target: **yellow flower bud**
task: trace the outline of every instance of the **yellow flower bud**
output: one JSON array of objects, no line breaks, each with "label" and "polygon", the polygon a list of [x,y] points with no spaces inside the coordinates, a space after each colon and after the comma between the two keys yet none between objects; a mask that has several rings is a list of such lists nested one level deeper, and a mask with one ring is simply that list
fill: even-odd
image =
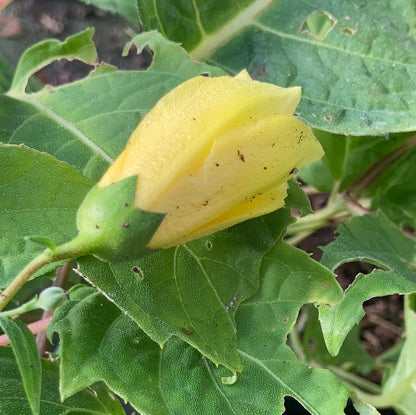
[{"label": "yellow flower bud", "polygon": [[138,175],[135,206],[145,211],[165,213],[165,217],[147,246],[152,249],[169,247],[207,235],[238,223],[273,211],[283,206],[287,190],[287,182],[297,168],[321,158],[324,152],[310,129],[293,115],[301,94],[300,88],[283,88],[270,84],[254,81],[244,71],[234,78],[226,76],[215,78],[199,76],[186,81],[165,95],[145,117],[131,136],[125,149],[105,174],[97,186],[104,187],[134,175]]}]

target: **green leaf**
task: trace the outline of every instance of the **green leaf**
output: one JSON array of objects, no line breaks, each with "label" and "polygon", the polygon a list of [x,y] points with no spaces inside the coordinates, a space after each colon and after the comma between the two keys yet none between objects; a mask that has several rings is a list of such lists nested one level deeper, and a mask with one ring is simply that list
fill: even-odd
[{"label": "green leaf", "polygon": [[319,311],[321,325],[328,351],[335,356],[338,352],[350,330],[364,317],[365,313],[362,307],[362,303],[374,297],[378,297],[401,293],[401,294],[415,292],[416,290],[416,282],[411,282],[399,274],[394,272],[379,270],[375,270],[368,275],[362,274],[357,275],[354,282],[347,288],[343,301],[334,307],[322,306]]},{"label": "green leaf", "polygon": [[[300,307],[305,303],[334,303],[339,301],[342,293],[331,272],[311,259],[305,252],[279,242],[266,256],[261,266],[262,282],[259,290],[253,297],[242,302],[236,316],[239,354],[243,363],[243,370],[233,385],[223,383],[231,373],[223,367],[217,368],[196,350],[177,338],[170,338],[162,349],[155,343],[151,342],[125,314],[91,288],[81,287],[71,291],[71,300],[57,310],[49,332],[58,331],[61,341],[62,389],[67,396],[95,381],[102,380],[121,397],[130,402],[140,412],[157,415],[180,414],[194,415],[231,414],[283,413],[284,395],[293,396],[314,415],[330,415],[343,413],[349,391],[327,370],[312,368],[298,360],[287,345],[287,335],[295,323]],[[207,316],[206,325],[214,328],[215,322]],[[122,377],[116,375],[123,372]]]},{"label": "green leaf", "polygon": [[[18,144],[23,143],[38,150],[50,153],[58,159],[69,163],[86,176],[97,181],[122,150],[132,132],[142,118],[164,94],[187,79],[202,73],[214,75],[224,73],[220,70],[211,66],[194,62],[179,45],[164,39],[159,33],[145,33],[134,39],[134,43],[144,46],[149,45],[154,48],[154,57],[152,66],[146,71],[111,71],[99,69],[86,78],[76,82],[55,88],[47,87],[36,93],[15,92],[11,96],[0,96],[0,141]],[[79,40],[81,50],[90,48],[90,40],[80,36]],[[55,53],[45,56],[45,62],[56,58]]]},{"label": "green leaf", "polygon": [[361,0],[353,3],[322,0],[311,3],[288,0],[274,1],[247,0],[233,1],[215,0],[187,2],[179,1],[157,1],[145,0],[138,3],[146,29],[157,28],[170,39],[183,43],[196,59],[205,60],[235,74],[245,67],[254,78],[284,86],[300,85],[304,89],[299,110],[301,116],[310,126],[340,134],[365,135],[383,134],[387,132],[411,131],[416,129],[414,116],[415,106],[414,84],[416,77],[416,44],[414,40],[414,4],[410,1],[384,0],[376,2]]},{"label": "green leaf", "polygon": [[405,307],[405,328],[406,338],[396,366],[393,371],[388,372],[383,380],[382,391],[380,395],[371,395],[360,393],[358,397],[373,405],[379,407],[392,407],[401,415],[413,415],[416,401],[415,385],[416,387],[416,362],[414,356],[414,352],[416,345],[416,329],[415,296],[411,295],[406,298]]},{"label": "green leaf", "polygon": [[[390,134],[388,138],[384,137],[356,137],[333,134],[321,131],[314,130],[325,152],[324,158],[302,168],[300,174],[303,180],[322,191],[329,192],[336,190],[343,191],[376,163],[403,144],[409,137],[409,133],[395,134]],[[378,180],[370,190],[369,195],[379,195],[380,202],[384,197],[384,192],[390,188],[396,181],[396,185],[403,183],[402,189],[405,190],[406,186],[412,186],[405,174],[402,180],[399,174],[401,161],[397,161],[383,176],[382,180]],[[401,200],[411,211],[411,197],[409,201],[403,196]],[[384,203],[382,202],[376,205],[384,209]],[[389,200],[386,194],[385,201]],[[409,175],[413,172],[410,168]]]},{"label": "green leaf", "polygon": [[285,202],[287,206],[298,210],[301,212],[302,216],[308,214],[313,213],[309,199],[305,193],[302,189],[301,185],[292,178],[288,183],[289,184],[288,191],[288,196]]},{"label": "green leaf", "polygon": [[12,80],[13,75],[13,71],[9,64],[5,61],[2,54],[0,52],[0,93],[6,92],[9,88]]},{"label": "green leaf", "polygon": [[416,273],[409,269],[415,258],[416,248],[415,242],[405,236],[398,227],[391,222],[384,214],[380,213],[375,216],[369,215],[351,218],[350,222],[337,228],[338,235],[335,241],[323,248],[324,253],[321,262],[329,268],[334,269],[344,263],[351,262],[357,260],[367,262],[383,269],[392,271],[400,275],[405,279],[412,283],[416,283]]},{"label": "green leaf", "polygon": [[384,172],[371,189],[369,193],[372,197],[371,209],[374,210],[380,209],[384,213],[395,223],[400,226],[409,226],[416,229],[416,184],[414,179],[416,176],[416,150],[412,149]]},{"label": "green leaf", "polygon": [[[40,415],[92,414],[97,415],[126,415],[119,402],[110,391],[101,384],[95,384],[89,390],[85,390],[69,398],[62,402],[60,398],[58,386],[59,376],[58,365],[46,360],[42,360],[42,392],[40,400]],[[2,414],[13,415],[31,414],[31,410],[27,401],[16,363],[10,347],[0,347],[0,411]]]},{"label": "green leaf", "polygon": [[217,364],[221,364],[234,371],[241,371],[241,363],[237,354],[236,333],[234,318],[235,312],[242,301],[252,295],[258,289],[260,265],[263,257],[282,235],[285,228],[291,219],[287,210],[282,209],[274,213],[243,223],[234,227],[188,244],[161,251],[130,264],[104,264],[90,257],[79,259],[80,272],[140,326],[151,338],[162,346],[172,336],[176,336],[192,345]]},{"label": "green leaf", "polygon": [[92,37],[94,33],[94,29],[88,29],[80,33],[69,37],[63,42],[53,39],[43,41],[27,49],[23,54],[18,63],[9,93],[10,95],[23,94],[30,77],[39,70],[55,60],[64,58],[81,60],[87,63],[93,63],[97,57],[95,47],[92,41]]},{"label": "green leaf", "polygon": [[80,203],[91,186],[91,181],[80,174],[72,167],[66,163],[58,161],[48,154],[42,153],[22,146],[0,145],[0,192],[2,196],[0,202],[0,286],[4,287],[8,285],[15,275],[38,253],[43,249],[39,245],[32,242],[26,236],[44,235],[58,244],[65,242],[77,234],[75,222],[76,212]]},{"label": "green leaf", "polygon": [[0,326],[8,337],[10,342],[23,383],[23,387],[33,415],[38,415],[40,412],[40,403],[42,380],[42,371],[40,358],[34,336],[29,330],[24,323],[18,320],[11,320],[0,316]]},{"label": "green leaf", "polygon": [[133,25],[138,26],[139,25],[138,2],[137,0],[81,0],[84,4],[92,5],[103,10],[113,13],[117,13],[123,17]]},{"label": "green leaf", "polygon": [[[333,367],[346,368],[350,371],[366,376],[372,371],[375,365],[375,361],[368,353],[361,342],[360,335],[360,331],[358,326],[353,327],[346,337],[339,352],[336,357],[329,355],[322,332],[322,328],[318,316],[318,310],[310,305],[307,309],[307,320],[305,326],[302,331],[302,342],[305,355],[307,361],[313,363],[318,363],[322,367]],[[340,311],[341,306],[337,305],[333,307]],[[319,310],[323,307],[330,308],[326,305],[320,305]],[[344,323],[343,320],[340,324]]]},{"label": "green leaf", "polygon": [[159,382],[160,375],[157,369],[162,351],[159,346],[143,333],[135,323],[127,317],[113,304],[108,301],[93,288],[79,285],[70,290],[70,301],[56,310],[52,321],[48,329],[48,336],[52,337],[53,332],[58,332],[60,337],[61,351],[60,357],[61,365],[60,392],[64,399],[100,380],[105,381],[109,388],[125,399],[129,400],[140,412],[144,407],[146,412],[161,415],[165,413],[165,408],[163,404],[163,393],[160,389]]},{"label": "green leaf", "polygon": [[365,216],[353,218],[349,223],[338,228],[339,235],[335,241],[323,248],[324,252],[322,262],[330,268],[334,269],[343,263],[359,260],[373,264],[381,268],[375,270],[367,275],[359,274],[346,291],[343,301],[334,307],[321,306],[319,310],[322,329],[329,352],[333,355],[337,354],[345,338],[354,325],[360,321],[364,314],[361,304],[365,301],[376,296],[383,296],[398,293],[410,293],[416,291],[416,273],[409,268],[410,264],[414,261],[416,251],[415,242],[405,237],[401,231],[382,214],[377,216]]}]

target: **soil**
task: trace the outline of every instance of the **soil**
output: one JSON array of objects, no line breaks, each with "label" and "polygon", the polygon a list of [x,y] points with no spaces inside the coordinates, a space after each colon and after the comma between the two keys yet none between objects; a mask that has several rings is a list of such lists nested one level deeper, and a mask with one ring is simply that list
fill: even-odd
[{"label": "soil", "polygon": [[[121,56],[125,44],[130,38],[126,31],[128,27],[137,33],[137,28],[131,28],[124,19],[76,1],[26,0],[15,0],[0,13],[0,58],[15,66],[22,52],[28,47],[45,38],[57,38],[61,40],[88,27],[95,27],[95,40],[100,60],[109,63],[122,69],[145,69],[149,64],[151,59],[148,54],[137,55],[133,49],[126,58]],[[378,356],[393,346],[402,335],[403,312],[402,298],[397,295],[369,300],[364,305],[366,316],[360,324],[362,343],[372,356]],[[76,61],[61,60],[50,65],[36,74],[37,80],[42,84],[60,85],[82,78],[90,71],[92,67]],[[314,259],[319,260],[322,254],[319,247],[327,244],[334,239],[334,228],[326,228],[318,231],[300,243],[299,247],[310,253]],[[345,290],[358,273],[369,273],[373,269],[370,265],[358,262],[343,265],[337,269],[338,281]],[[288,399],[286,415],[307,414],[295,401]],[[325,195],[318,195],[311,203],[317,208],[325,202]],[[372,381],[381,382],[380,373],[372,373],[369,377]],[[352,414],[356,413],[351,407],[348,413]],[[390,411],[384,411],[383,414],[395,414]]]}]

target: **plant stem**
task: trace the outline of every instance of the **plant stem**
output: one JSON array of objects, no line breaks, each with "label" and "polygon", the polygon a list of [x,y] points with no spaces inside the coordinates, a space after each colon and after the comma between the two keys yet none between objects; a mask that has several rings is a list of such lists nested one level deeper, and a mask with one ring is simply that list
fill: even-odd
[{"label": "plant stem", "polygon": [[374,394],[378,394],[381,392],[381,388],[377,385],[371,382],[343,369],[339,367],[334,366],[330,366],[327,368],[337,376],[337,377],[351,385],[351,386],[358,387],[363,390],[365,390]]},{"label": "plant stem", "polygon": [[3,317],[7,317],[18,316],[20,315],[38,308],[37,306],[33,307],[33,305],[37,303],[37,296],[33,297],[29,302],[25,303],[18,307],[13,309],[1,312],[0,311],[0,316]]},{"label": "plant stem", "polygon": [[341,199],[339,199],[327,205],[327,206],[313,214],[298,218],[296,222],[288,226],[286,236],[295,236],[301,234],[306,236],[318,229],[328,226],[334,226],[345,221],[350,217],[350,213],[343,203]]},{"label": "plant stem", "polygon": [[[45,331],[49,325],[52,319],[52,317],[48,317],[50,318],[43,319],[35,322],[28,325],[29,330],[34,334],[37,334]],[[0,335],[0,346],[6,346],[9,344],[9,340],[7,335],[3,334],[4,335]]]},{"label": "plant stem", "polygon": [[[63,265],[55,271],[56,277],[53,282],[52,286],[59,287],[65,289],[69,275],[72,269],[72,261],[68,261]],[[36,339],[36,343],[41,357],[45,357],[51,345],[45,331],[42,331],[37,334]],[[45,310],[42,316],[42,321],[47,319],[51,320],[54,310],[52,309],[48,310]]]},{"label": "plant stem", "polygon": [[16,276],[10,284],[0,295],[0,311],[2,311],[14,296],[31,277],[39,270],[50,263],[65,260],[69,260],[77,258],[77,257],[89,254],[91,247],[90,245],[86,245],[84,240],[77,237],[76,238],[60,246],[56,247],[54,251],[48,248],[46,249],[36,257]]}]

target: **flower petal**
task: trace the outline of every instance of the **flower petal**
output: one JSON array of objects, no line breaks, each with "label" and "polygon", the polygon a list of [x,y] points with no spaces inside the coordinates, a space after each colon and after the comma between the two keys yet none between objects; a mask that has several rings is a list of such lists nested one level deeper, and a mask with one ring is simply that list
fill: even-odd
[{"label": "flower petal", "polygon": [[[295,117],[286,115],[274,115],[265,119],[239,126],[217,138],[210,152],[197,168],[193,165],[188,165],[165,192],[159,195],[159,199],[153,207],[155,211],[168,213],[149,245],[163,246],[165,241],[187,239],[195,230],[206,229],[212,224],[217,223],[237,206],[235,212],[244,205],[244,217],[255,217],[265,213],[253,204],[253,211],[249,210],[249,201],[258,196],[281,188],[291,176],[293,169],[315,160],[322,156],[322,149],[309,128]],[[284,194],[278,207],[283,206]]]}]

